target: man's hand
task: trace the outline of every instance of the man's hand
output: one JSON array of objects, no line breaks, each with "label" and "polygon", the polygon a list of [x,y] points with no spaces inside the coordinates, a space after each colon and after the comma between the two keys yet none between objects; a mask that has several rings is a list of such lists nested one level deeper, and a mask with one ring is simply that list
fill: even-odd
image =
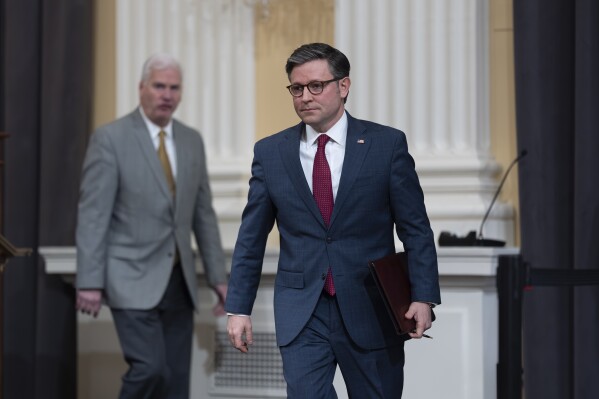
[{"label": "man's hand", "polygon": [[102,290],[96,289],[82,289],[77,291],[76,309],[80,311],[85,314],[89,314],[96,318],[98,316],[102,303]]},{"label": "man's hand", "polygon": [[416,327],[415,331],[409,333],[410,337],[418,339],[423,337],[425,331],[431,328],[432,324],[431,308],[428,303],[420,302],[412,302],[405,316],[408,319],[414,319],[416,322]]},{"label": "man's hand", "polygon": [[227,288],[227,284],[220,284],[214,287],[214,292],[216,293],[218,300],[217,304],[213,308],[213,314],[216,316],[224,316],[226,313],[224,309],[225,299],[226,301]]},{"label": "man's hand", "polygon": [[[228,335],[233,346],[240,351],[244,353],[248,353],[248,346],[253,344],[251,318],[248,316],[243,316],[229,315],[227,326]],[[245,341],[244,338],[244,333],[245,335]]]}]

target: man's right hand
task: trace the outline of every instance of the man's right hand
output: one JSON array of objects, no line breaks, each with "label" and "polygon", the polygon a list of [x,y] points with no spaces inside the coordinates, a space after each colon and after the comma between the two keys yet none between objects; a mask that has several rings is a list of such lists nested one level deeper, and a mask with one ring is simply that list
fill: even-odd
[{"label": "man's right hand", "polygon": [[[228,315],[227,329],[230,340],[233,346],[240,351],[244,353],[248,353],[248,346],[253,344],[251,318],[247,316]],[[244,338],[244,333],[245,335],[245,341]]]},{"label": "man's right hand", "polygon": [[85,314],[89,314],[93,316],[93,317],[97,317],[101,307],[102,303],[102,290],[94,289],[82,289],[77,291],[76,309],[80,311]]}]

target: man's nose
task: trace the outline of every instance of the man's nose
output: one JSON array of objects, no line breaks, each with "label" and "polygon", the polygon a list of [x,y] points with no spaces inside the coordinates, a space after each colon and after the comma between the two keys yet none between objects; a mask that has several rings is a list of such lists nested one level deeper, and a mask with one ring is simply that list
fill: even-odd
[{"label": "man's nose", "polygon": [[306,101],[306,102],[311,100],[313,96],[311,92],[309,91],[307,86],[304,86],[301,98],[302,98],[302,101]]}]

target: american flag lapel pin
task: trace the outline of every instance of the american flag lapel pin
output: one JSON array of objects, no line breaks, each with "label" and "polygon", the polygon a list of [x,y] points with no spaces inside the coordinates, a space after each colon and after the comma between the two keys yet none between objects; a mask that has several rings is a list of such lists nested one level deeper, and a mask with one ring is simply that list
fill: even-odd
[{"label": "american flag lapel pin", "polygon": [[364,144],[365,143],[364,139],[360,139],[356,141],[358,142],[356,143],[360,144]]}]

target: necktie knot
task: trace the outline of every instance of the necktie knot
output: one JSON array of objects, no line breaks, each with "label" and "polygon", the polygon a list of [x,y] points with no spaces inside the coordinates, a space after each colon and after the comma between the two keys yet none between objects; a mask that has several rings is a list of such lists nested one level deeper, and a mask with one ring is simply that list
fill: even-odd
[{"label": "necktie knot", "polygon": [[317,139],[318,143],[318,147],[321,148],[325,146],[326,144],[330,139],[330,137],[329,136],[325,134],[321,134]]}]

